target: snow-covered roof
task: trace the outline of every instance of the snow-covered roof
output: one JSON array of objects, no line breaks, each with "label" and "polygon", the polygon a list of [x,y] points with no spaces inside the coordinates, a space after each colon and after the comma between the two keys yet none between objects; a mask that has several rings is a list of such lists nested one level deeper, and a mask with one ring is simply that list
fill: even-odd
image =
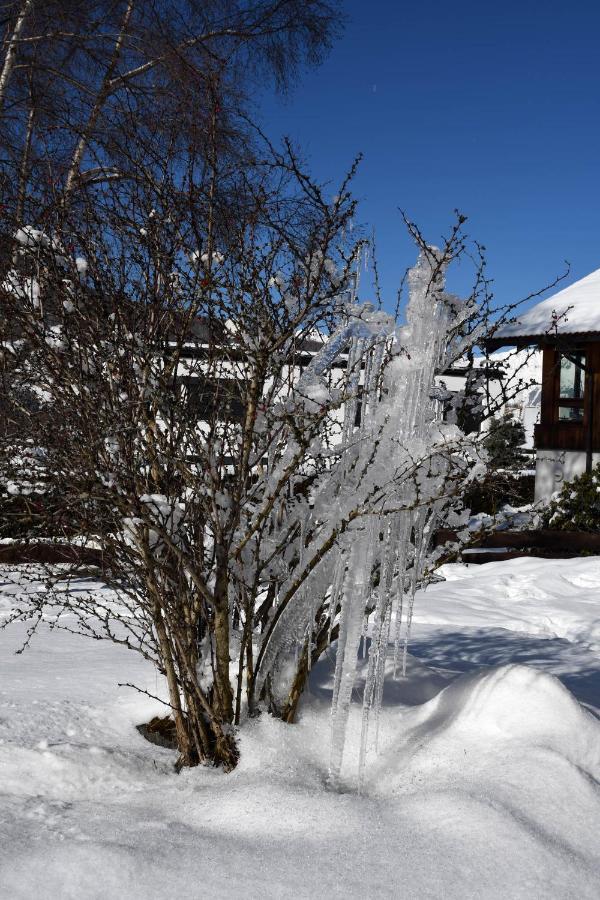
[{"label": "snow-covered roof", "polygon": [[518,315],[516,321],[501,328],[494,336],[494,343],[498,344],[500,339],[507,339],[505,343],[510,343],[509,338],[563,334],[594,332],[600,332],[600,268],[566,288],[537,304],[530,309]]}]

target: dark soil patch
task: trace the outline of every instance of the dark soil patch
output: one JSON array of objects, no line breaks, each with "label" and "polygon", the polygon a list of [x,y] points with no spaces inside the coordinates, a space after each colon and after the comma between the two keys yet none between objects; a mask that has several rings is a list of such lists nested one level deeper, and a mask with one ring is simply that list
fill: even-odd
[{"label": "dark soil patch", "polygon": [[149,722],[135,726],[138,731],[145,739],[154,744],[169,749],[176,750],[177,746],[175,724],[173,720],[169,715],[163,718],[155,717]]}]

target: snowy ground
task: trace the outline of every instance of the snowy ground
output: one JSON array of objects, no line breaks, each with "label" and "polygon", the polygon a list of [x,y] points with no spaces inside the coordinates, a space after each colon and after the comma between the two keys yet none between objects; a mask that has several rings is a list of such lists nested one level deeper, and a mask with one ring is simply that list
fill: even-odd
[{"label": "snowy ground", "polygon": [[[24,638],[22,627],[0,632],[0,897],[5,898],[230,898],[398,897],[405,898],[595,898],[600,896],[600,723],[594,714],[600,706],[600,559],[562,561],[518,560],[478,566],[445,566],[446,583],[433,586],[418,598],[407,679],[388,683],[381,718],[379,755],[371,754],[364,795],[354,791],[357,743],[350,740],[343,792],[327,787],[328,704],[332,682],[331,660],[318,665],[298,726],[285,726],[264,715],[241,730],[241,764],[231,776],[203,768],[173,775],[171,753],[146,743],[133,727],[160,710],[154,702],[116,684],[133,681],[152,691],[161,690],[149,666],[124,649],[44,629],[22,656],[11,653]],[[0,616],[17,602],[0,570]]]}]

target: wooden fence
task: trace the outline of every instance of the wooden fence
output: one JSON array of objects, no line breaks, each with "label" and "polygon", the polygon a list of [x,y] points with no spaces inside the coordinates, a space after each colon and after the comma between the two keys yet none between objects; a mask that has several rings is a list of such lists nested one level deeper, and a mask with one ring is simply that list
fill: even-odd
[{"label": "wooden fence", "polygon": [[79,547],[75,545],[48,542],[34,543],[24,543],[17,542],[13,543],[0,545],[0,564],[26,564],[30,563],[53,564],[59,563],[85,565],[103,568],[103,555],[101,551],[96,549]]},{"label": "wooden fence", "polygon": [[[480,564],[487,562],[529,556],[552,558],[570,558],[584,554],[600,555],[600,534],[547,530],[527,531],[502,531],[480,534],[474,533],[472,541],[461,549],[457,555],[447,557],[449,561],[460,557],[465,562]],[[103,568],[103,556],[101,550],[66,544],[46,542],[29,544],[15,543],[0,545],[0,564],[61,563]],[[440,530],[435,534],[434,544],[439,547],[449,541],[454,542],[458,540],[456,533],[449,530]]]},{"label": "wooden fence", "polygon": [[[500,531],[478,535],[474,533],[472,541],[460,551],[460,557],[466,562],[481,564],[487,562],[529,556],[549,558],[572,558],[583,554],[600,555],[600,534],[577,531],[570,532],[546,529],[526,531]],[[447,530],[439,530],[435,537],[435,545],[439,546],[449,541],[457,541],[457,533]]]}]

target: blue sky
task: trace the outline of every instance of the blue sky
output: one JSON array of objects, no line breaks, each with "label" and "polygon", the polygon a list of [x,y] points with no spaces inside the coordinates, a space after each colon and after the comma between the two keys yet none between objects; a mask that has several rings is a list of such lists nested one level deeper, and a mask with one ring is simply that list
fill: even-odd
[{"label": "blue sky", "polygon": [[[600,4],[582,0],[538,2],[507,0],[500,4],[468,0],[417,2],[382,0],[345,0],[342,5],[349,18],[344,34],[321,67],[305,74],[286,98],[268,96],[262,99],[262,115],[270,135],[289,134],[302,148],[316,177],[336,181],[359,151],[365,155],[354,189],[360,201],[360,222],[376,231],[380,272],[388,306],[393,304],[395,288],[414,251],[397,211],[401,206],[419,225],[434,244],[447,229],[456,207],[469,217],[467,231],[487,247],[488,267],[498,303],[511,302],[550,282],[570,262],[572,271],[564,285],[600,267]],[[452,287],[465,288],[468,278],[467,270],[456,273]]]}]

